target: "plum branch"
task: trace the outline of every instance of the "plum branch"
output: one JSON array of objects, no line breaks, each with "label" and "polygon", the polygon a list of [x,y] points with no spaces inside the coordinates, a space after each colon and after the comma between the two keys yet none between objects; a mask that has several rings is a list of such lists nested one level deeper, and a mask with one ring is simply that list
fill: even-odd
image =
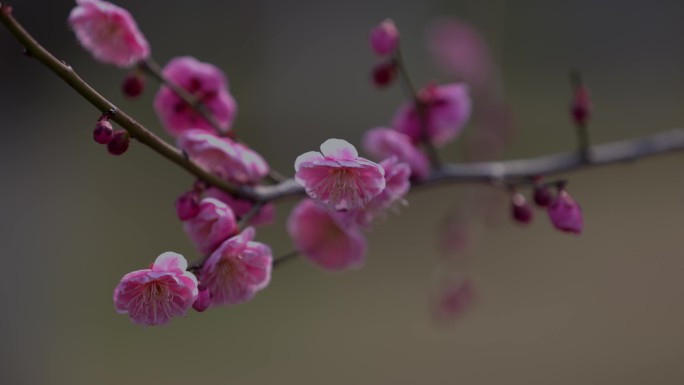
[{"label": "plum branch", "polygon": [[[684,129],[673,129],[648,136],[597,145],[589,146],[584,150],[548,155],[534,158],[503,161],[457,164],[451,163],[443,164],[433,170],[430,176],[423,180],[414,182],[412,187],[418,187],[450,183],[481,183],[493,185],[528,181],[532,178],[579,170],[596,166],[630,162],[643,158],[681,150],[684,150]],[[65,62],[58,59],[34,39],[13,16],[11,6],[0,2],[0,22],[24,48],[26,55],[36,59],[59,77],[101,112],[116,111],[111,119],[127,131],[136,139],[206,183],[238,197],[250,200],[261,204],[305,195],[304,189],[293,179],[285,179],[275,184],[252,187],[235,185],[206,170],[173,146],[150,131],[95,90],[76,73],[72,67]],[[204,117],[206,111],[199,110]]]}]

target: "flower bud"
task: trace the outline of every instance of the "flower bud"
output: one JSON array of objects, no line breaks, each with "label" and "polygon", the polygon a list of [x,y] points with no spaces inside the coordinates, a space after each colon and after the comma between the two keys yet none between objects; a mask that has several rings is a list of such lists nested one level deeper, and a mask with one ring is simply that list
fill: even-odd
[{"label": "flower bud", "polygon": [[198,287],[198,295],[192,306],[197,312],[202,312],[208,309],[211,303],[211,293],[205,285],[199,284]]},{"label": "flower bud", "polygon": [[100,119],[97,123],[95,128],[93,132],[93,137],[96,142],[100,144],[106,144],[110,143],[113,137],[113,128],[110,122],[105,119]]},{"label": "flower bud", "polygon": [[392,60],[388,62],[380,63],[373,68],[372,74],[372,78],[374,85],[380,88],[388,86],[392,84],[396,78],[397,73],[397,69],[395,64]]},{"label": "flower bud", "polygon": [[524,196],[520,193],[515,193],[511,199],[511,207],[513,219],[517,222],[521,224],[527,224],[531,222],[533,218],[533,211],[531,207],[527,202]]},{"label": "flower bud", "polygon": [[122,91],[124,95],[128,98],[132,99],[136,98],[141,95],[144,89],[145,85],[145,79],[137,71],[133,71],[128,74],[124,79],[122,83]]},{"label": "flower bud", "polygon": [[573,198],[564,190],[560,189],[556,198],[547,208],[550,220],[557,229],[566,232],[581,234],[583,229],[583,218],[581,208]]},{"label": "flower bud", "polygon": [[534,202],[540,207],[546,207],[550,204],[553,199],[551,192],[547,186],[539,184],[534,187],[533,196]]},{"label": "flower bud", "polygon": [[120,155],[127,151],[130,143],[130,136],[128,132],[124,130],[119,130],[114,133],[112,140],[107,145],[109,153],[116,156]]},{"label": "flower bud", "polygon": [[370,43],[371,47],[376,54],[380,56],[384,56],[392,54],[398,48],[399,42],[399,32],[394,23],[391,19],[387,19],[372,29],[370,35]]},{"label": "flower bud", "polygon": [[574,123],[580,126],[585,126],[588,122],[591,115],[592,110],[592,106],[588,89],[585,85],[580,85],[575,89],[575,93],[571,108],[571,113]]},{"label": "flower bud", "polygon": [[182,195],[177,199],[175,203],[176,211],[178,218],[183,221],[193,218],[199,213],[199,195],[194,191],[188,191]]}]

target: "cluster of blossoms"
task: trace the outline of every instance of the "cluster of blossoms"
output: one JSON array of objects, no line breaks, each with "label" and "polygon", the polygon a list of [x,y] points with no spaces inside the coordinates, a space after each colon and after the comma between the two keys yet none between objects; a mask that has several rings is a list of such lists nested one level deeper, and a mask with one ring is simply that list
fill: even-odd
[{"label": "cluster of blossoms", "polygon": [[[583,229],[583,218],[581,209],[579,205],[569,194],[566,190],[564,182],[557,183],[557,191],[555,196],[546,184],[536,183],[533,192],[533,199],[536,206],[546,209],[550,220],[554,227],[560,231],[577,234],[581,234]],[[511,214],[515,221],[522,224],[529,224],[534,219],[534,211],[522,193],[516,192],[511,195]]]},{"label": "cluster of blossoms", "polygon": [[[444,146],[459,137],[471,114],[471,101],[467,84],[454,83],[441,85],[430,84],[411,95],[411,99],[400,106],[389,126],[370,129],[362,138],[363,149],[379,163],[360,156],[353,145],[342,139],[329,139],[320,146],[320,150],[304,153],[295,160],[295,181],[301,185],[308,196],[293,209],[287,221],[287,230],[298,252],[318,267],[330,271],[340,271],[359,268],[365,263],[367,243],[363,233],[379,218],[403,205],[412,182],[418,183],[428,178],[434,165],[424,151]],[[150,267],[124,275],[114,291],[114,301],[118,312],[128,314],[133,322],[146,325],[163,325],[174,316],[184,316],[191,306],[200,313],[210,307],[240,304],[251,299],[269,284],[274,260],[268,245],[255,241],[256,227],[273,222],[275,211],[273,204],[244,199],[198,181],[175,201],[176,212],[185,232],[203,259],[189,267],[184,256],[170,252],[160,255]],[[154,99],[154,108],[163,126],[185,156],[210,173],[236,186],[258,187],[269,174],[271,168],[261,155],[237,139],[233,129],[237,108],[224,73],[214,65],[184,55],[170,60],[158,76],[163,82]],[[139,96],[145,85],[140,73],[149,70],[150,54],[149,44],[128,11],[102,0],[78,0],[68,20],[80,43],[99,61],[134,70],[124,79],[123,90],[128,97]],[[399,50],[399,33],[392,20],[386,20],[372,30],[370,36],[371,49],[384,60],[374,71],[375,84],[388,86],[401,73],[406,76]],[[563,231],[581,232],[581,211],[563,188],[553,198],[548,190],[538,192],[547,200],[534,200],[541,206],[547,206],[554,225]],[[113,112],[104,114],[98,121],[93,135],[96,142],[107,145],[110,153],[120,156],[128,147],[131,138],[125,130],[114,132],[110,122]],[[472,291],[468,284],[456,288],[443,300],[445,308],[460,309]],[[521,222],[529,222],[532,212],[521,194],[513,195],[514,217]]]}]

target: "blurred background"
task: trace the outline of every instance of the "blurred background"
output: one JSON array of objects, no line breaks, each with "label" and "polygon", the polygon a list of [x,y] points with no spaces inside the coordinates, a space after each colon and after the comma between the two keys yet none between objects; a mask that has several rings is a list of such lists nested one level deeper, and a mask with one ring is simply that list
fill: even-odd
[{"label": "blurred background", "polygon": [[[456,384],[680,384],[684,382],[684,294],[682,238],[684,211],[684,153],[572,174],[569,192],[584,206],[585,234],[577,238],[554,230],[541,210],[532,226],[522,228],[510,222],[504,194],[457,184],[410,194],[409,206],[368,233],[370,248],[365,269],[341,274],[324,273],[300,258],[275,270],[271,286],[248,304],[191,314],[162,328],[139,328],[114,311],[111,292],[123,274],[146,266],[162,252],[172,250],[194,260],[196,255],[174,214],[173,201],[193,183],[191,176],[136,142],[124,156],[115,159],[91,139],[98,112],[41,65],[21,55],[21,48],[3,28],[0,32],[0,173],[1,256],[8,270],[0,282],[0,383],[5,384]],[[684,124],[684,3],[678,0],[645,2],[629,0],[425,1],[141,1],[121,0],[116,3],[130,10],[151,44],[154,57],[163,64],[176,55],[191,55],[225,69],[240,109],[235,130],[277,169],[291,176],[295,156],[318,147],[327,137],[342,137],[358,145],[365,129],[388,124],[403,96],[400,87],[377,91],[369,83],[369,71],[377,61],[366,43],[369,28],[391,16],[401,31],[407,64],[417,83],[452,80],[459,75],[434,59],[428,42],[436,20],[454,16],[479,31],[491,57],[493,86],[476,99],[479,114],[462,139],[441,151],[451,161],[485,157],[518,158],[574,149],[575,135],[567,113],[571,93],[567,75],[571,68],[581,69],[594,97],[595,113],[590,129],[593,143],[637,137]],[[119,90],[124,71],[96,63],[77,43],[66,22],[72,1],[14,0],[15,15],[36,38],[112,101],[168,140],[150,106],[157,87],[152,81],[141,100],[126,101]],[[476,283],[477,302],[449,322],[435,321],[432,301],[444,276],[469,277]],[[474,145],[490,114],[480,108],[493,100],[505,103],[511,114],[505,116],[506,139],[493,153]],[[447,212],[455,212],[476,235],[475,246],[445,257],[438,246]],[[278,256],[293,249],[283,226],[292,201],[278,206],[279,222],[258,232],[258,239],[271,245]],[[472,210],[473,197],[490,194],[493,210]]]}]

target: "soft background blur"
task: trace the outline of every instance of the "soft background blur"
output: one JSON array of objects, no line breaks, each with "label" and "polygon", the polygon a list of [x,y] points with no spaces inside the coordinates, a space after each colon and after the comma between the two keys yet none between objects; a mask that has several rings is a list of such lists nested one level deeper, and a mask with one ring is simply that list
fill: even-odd
[{"label": "soft background blur", "polygon": [[[38,63],[22,56],[20,47],[4,30],[0,30],[0,173],[1,254],[6,271],[0,283],[0,383],[5,384],[528,384],[681,384],[684,380],[684,294],[682,238],[684,211],[684,153],[573,174],[569,190],[585,209],[586,233],[579,238],[554,231],[542,211],[533,225],[525,230],[507,221],[505,213],[491,220],[468,266],[479,284],[478,305],[448,326],[435,323],[429,312],[434,277],[441,258],[435,243],[445,213],[469,196],[465,186],[455,185],[413,193],[407,210],[371,231],[367,267],[357,272],[329,275],[298,259],[276,270],[271,286],[250,303],[177,319],[165,328],[139,328],[114,311],[111,291],[124,273],[147,266],[160,253],[172,249],[194,260],[195,254],[173,213],[173,200],[193,182],[190,176],[138,143],[119,159],[110,156],[90,138],[98,112]],[[505,149],[505,158],[534,156],[573,148],[576,139],[567,117],[569,68],[581,68],[592,90],[596,111],[590,132],[595,143],[648,134],[684,124],[684,4],[680,1],[437,1],[156,1],[119,0],[135,16],[162,65],[174,56],[189,54],[224,68],[240,107],[236,131],[278,169],[291,175],[294,158],[330,137],[344,137],[357,145],[365,129],[387,123],[403,97],[399,87],[379,92],[368,84],[368,71],[376,61],[367,46],[368,29],[387,16],[395,19],[402,33],[408,64],[417,81],[447,80],[427,53],[426,28],[439,16],[457,16],[480,28],[502,69],[506,97],[515,115],[519,132]],[[77,43],[65,23],[72,1],[14,0],[15,14],[38,39],[110,99],[152,129],[162,132],[150,104],[157,86],[151,84],[141,101],[125,101],[118,90],[124,72],[96,63]],[[279,206],[280,223],[260,231],[257,238],[270,244],[278,256],[292,250],[283,227],[291,202]],[[450,160],[463,159],[463,145],[457,142],[442,152]]]}]

